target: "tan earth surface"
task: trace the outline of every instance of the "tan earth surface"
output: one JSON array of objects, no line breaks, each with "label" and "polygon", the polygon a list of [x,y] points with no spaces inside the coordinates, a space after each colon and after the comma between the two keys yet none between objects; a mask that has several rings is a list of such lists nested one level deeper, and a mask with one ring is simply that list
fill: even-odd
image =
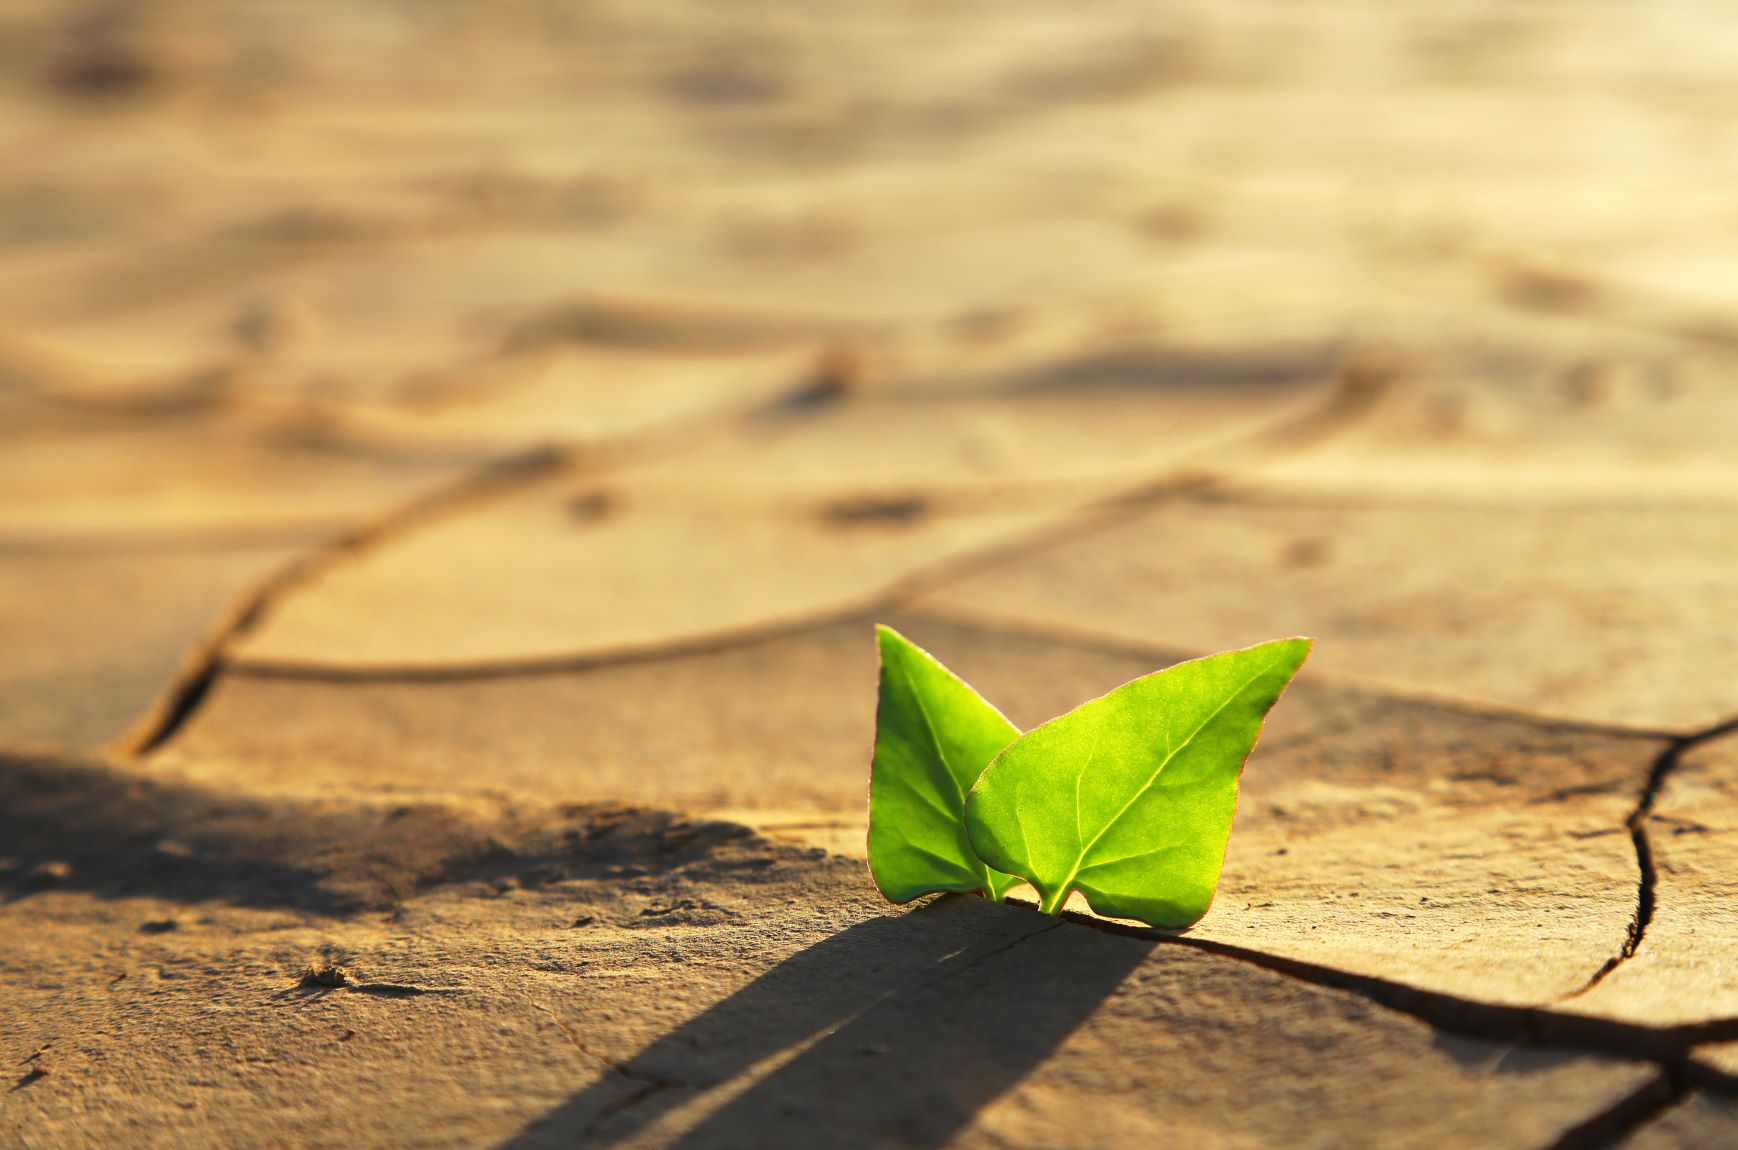
[{"label": "tan earth surface", "polygon": [[[493,4],[16,1],[0,10],[0,1086],[0,1147],[671,1147],[1738,1147],[1738,264],[1738,40],[1706,5],[1280,3],[855,5],[527,0]],[[1025,728],[1175,660],[1294,632],[1319,642],[1250,761],[1216,905],[1182,934],[955,895],[888,907],[862,863],[879,620],[934,651]]]}]

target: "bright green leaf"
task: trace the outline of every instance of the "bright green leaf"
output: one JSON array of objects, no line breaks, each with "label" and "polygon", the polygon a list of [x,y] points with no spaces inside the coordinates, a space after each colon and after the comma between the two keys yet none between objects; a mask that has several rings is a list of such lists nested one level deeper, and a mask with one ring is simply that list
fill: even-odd
[{"label": "bright green leaf", "polygon": [[962,821],[966,793],[992,758],[1020,735],[1018,729],[971,688],[927,653],[887,627],[877,627],[881,664],[876,736],[870,786],[869,864],[877,886],[888,899],[899,904],[931,891],[982,891],[998,902],[1019,880],[986,867],[972,849]]},{"label": "bright green leaf", "polygon": [[1072,889],[1081,891],[1097,913],[1173,928],[1190,925],[1206,913],[1217,885],[1236,805],[1239,776],[1267,715],[1310,651],[1311,640],[1296,637],[1186,662],[1130,682],[1030,731],[997,756],[971,789],[966,807],[966,825],[976,853],[989,865],[1029,879],[1040,893],[1042,910],[1055,915]]}]

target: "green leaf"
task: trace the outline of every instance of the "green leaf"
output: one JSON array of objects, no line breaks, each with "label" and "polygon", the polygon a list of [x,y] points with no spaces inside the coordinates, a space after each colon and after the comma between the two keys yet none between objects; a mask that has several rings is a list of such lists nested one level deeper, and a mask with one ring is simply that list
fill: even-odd
[{"label": "green leaf", "polygon": [[997,902],[1020,880],[986,867],[973,851],[963,823],[966,793],[990,760],[1019,736],[1018,728],[937,660],[888,627],[877,626],[881,663],[876,735],[870,787],[869,863],[875,883],[888,900],[899,903],[936,891],[981,891]]},{"label": "green leaf", "polygon": [[970,791],[965,820],[974,850],[987,864],[1030,880],[1040,893],[1042,910],[1057,915],[1071,890],[1080,890],[1097,913],[1169,928],[1188,926],[1206,914],[1217,885],[1236,805],[1239,776],[1265,718],[1310,651],[1311,640],[1296,637],[1198,659],[1135,680],[1027,733],[995,758]]}]

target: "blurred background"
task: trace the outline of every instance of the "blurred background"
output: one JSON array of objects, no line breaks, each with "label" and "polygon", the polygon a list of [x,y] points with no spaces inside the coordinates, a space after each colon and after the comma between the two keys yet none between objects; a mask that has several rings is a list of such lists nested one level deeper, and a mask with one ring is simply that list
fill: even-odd
[{"label": "blurred background", "polygon": [[[1667,522],[1645,508],[1720,505],[1733,494],[1738,336],[1738,44],[1712,4],[1569,3],[879,3],[834,9],[784,2],[5,2],[0,15],[0,732],[10,745],[149,747],[164,740],[223,667],[364,673],[519,666],[668,649],[854,611],[920,591],[1028,538],[1053,539],[1170,491],[1248,477],[1314,509],[1226,528],[1185,518],[1133,568],[1051,573],[1041,591],[959,592],[959,603],[1194,649],[1301,628],[1343,638],[1344,666],[1408,688],[1643,726],[1679,726],[1713,708],[1663,701],[1662,666],[1727,667],[1730,646],[1695,621],[1730,605],[1722,517]],[[1634,682],[1589,686],[1586,650],[1550,655],[1560,636],[1590,634]],[[1458,509],[1452,523],[1321,510],[1369,499]],[[1546,671],[1474,673],[1491,643],[1531,649]],[[1106,617],[1093,573],[1167,605]],[[1523,507],[1495,528],[1476,508]]]}]

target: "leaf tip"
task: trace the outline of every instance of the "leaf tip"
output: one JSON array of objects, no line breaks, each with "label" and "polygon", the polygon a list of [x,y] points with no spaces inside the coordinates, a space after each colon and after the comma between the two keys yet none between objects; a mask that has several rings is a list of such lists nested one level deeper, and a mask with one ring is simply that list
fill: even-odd
[{"label": "leaf tip", "polygon": [[1260,648],[1285,650],[1292,658],[1294,670],[1302,665],[1313,651],[1316,640],[1316,636],[1292,636],[1285,638],[1272,640],[1256,646]]}]

